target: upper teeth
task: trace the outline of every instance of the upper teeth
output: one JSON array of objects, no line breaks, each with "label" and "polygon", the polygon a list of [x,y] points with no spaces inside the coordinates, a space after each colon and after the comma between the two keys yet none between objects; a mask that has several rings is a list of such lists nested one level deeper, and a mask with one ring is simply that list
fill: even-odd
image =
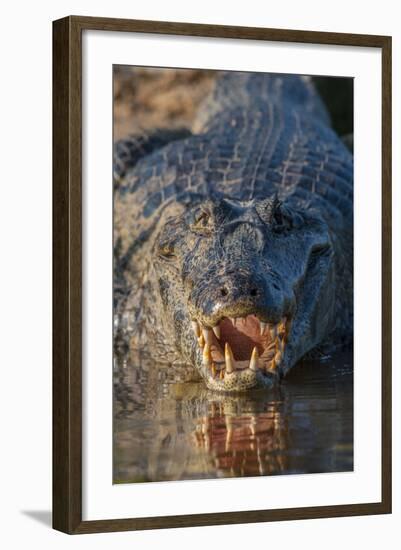
[{"label": "upper teeth", "polygon": [[212,330],[207,328],[203,328],[202,331],[204,338],[205,342],[210,344],[211,345],[213,341],[213,332]]},{"label": "upper teeth", "polygon": [[193,321],[191,322],[193,330],[196,336],[199,337],[201,333],[199,325],[197,321]]},{"label": "upper teeth", "polygon": [[212,365],[212,359],[210,345],[211,344],[207,343],[204,345],[203,352],[203,364],[207,367],[211,367]]},{"label": "upper teeth", "polygon": [[[236,370],[243,370],[244,365],[237,365],[230,344],[225,341],[225,348],[223,353],[220,343],[221,337],[221,330],[219,324],[211,328],[207,327],[203,327],[194,319],[191,324],[198,341],[198,344],[202,351],[202,364],[210,370],[213,377],[217,375],[223,380],[225,375],[233,374]],[[254,347],[248,366],[249,370],[256,372],[260,369],[270,371],[275,371],[282,361],[284,354],[285,342],[287,331],[287,321],[285,317],[278,324],[274,325],[260,321],[260,335],[265,337],[267,328],[269,337],[268,343],[264,342],[264,348],[262,356],[260,358],[257,346]],[[215,364],[217,351],[217,357],[221,356],[222,362]],[[235,318],[229,318],[235,327]],[[215,359],[213,360],[212,350]]]}]

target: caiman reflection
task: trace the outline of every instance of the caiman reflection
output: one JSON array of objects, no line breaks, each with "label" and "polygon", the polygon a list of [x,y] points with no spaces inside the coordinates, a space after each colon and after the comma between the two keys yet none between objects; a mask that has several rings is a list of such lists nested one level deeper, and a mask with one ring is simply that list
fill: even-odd
[{"label": "caiman reflection", "polygon": [[212,402],[208,415],[201,417],[195,427],[194,438],[195,446],[203,450],[213,458],[216,471],[235,477],[263,475],[278,473],[287,469],[287,461],[283,453],[286,447],[284,426],[279,412],[273,408],[264,412],[258,412],[254,403],[244,399],[244,403],[232,400],[228,398],[219,402]]},{"label": "caiman reflection", "polygon": [[192,369],[180,369],[180,378],[177,383],[177,371],[156,366],[137,356],[117,353],[115,366],[114,449],[114,483],[123,483],[173,480],[349,471],[353,470],[352,353],[347,352],[325,362],[313,361],[305,362],[294,369],[281,385],[267,392],[260,390],[234,396],[208,391],[201,382],[191,381]]}]

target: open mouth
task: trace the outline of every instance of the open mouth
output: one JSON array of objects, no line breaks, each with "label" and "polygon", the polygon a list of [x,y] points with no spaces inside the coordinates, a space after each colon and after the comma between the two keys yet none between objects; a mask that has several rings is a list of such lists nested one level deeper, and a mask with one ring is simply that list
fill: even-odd
[{"label": "open mouth", "polygon": [[202,363],[208,375],[214,380],[224,380],[231,375],[238,375],[246,372],[269,375],[276,374],[283,359],[290,325],[289,320],[284,316],[277,325],[261,321],[254,313],[243,317],[223,317],[215,327],[205,327],[197,319],[191,322],[200,347],[202,351]]}]

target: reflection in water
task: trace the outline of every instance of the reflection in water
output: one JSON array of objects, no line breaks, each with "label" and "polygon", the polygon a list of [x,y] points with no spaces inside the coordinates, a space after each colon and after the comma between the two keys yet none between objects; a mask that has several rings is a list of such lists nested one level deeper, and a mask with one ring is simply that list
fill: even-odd
[{"label": "reflection in water", "polygon": [[352,352],[346,352],[324,362],[312,361],[304,362],[295,368],[279,387],[273,390],[262,390],[240,395],[220,395],[206,390],[202,382],[191,382],[192,370],[180,369],[177,382],[177,367],[159,367],[137,357],[117,357],[115,366],[114,407],[114,482],[118,483],[299,473],[349,471],[353,469],[353,393]]}]

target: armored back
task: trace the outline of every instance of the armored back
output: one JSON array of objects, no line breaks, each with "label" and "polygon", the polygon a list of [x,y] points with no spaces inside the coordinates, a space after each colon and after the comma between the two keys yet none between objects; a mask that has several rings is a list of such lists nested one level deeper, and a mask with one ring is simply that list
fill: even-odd
[{"label": "armored back", "polygon": [[269,103],[294,108],[298,107],[309,113],[311,117],[318,119],[326,125],[331,125],[328,113],[310,78],[304,76],[267,73],[227,72],[217,79],[213,90],[203,103],[195,120],[193,127],[194,133],[203,133],[211,127],[221,115],[237,108],[242,108],[252,110],[263,108]]}]

